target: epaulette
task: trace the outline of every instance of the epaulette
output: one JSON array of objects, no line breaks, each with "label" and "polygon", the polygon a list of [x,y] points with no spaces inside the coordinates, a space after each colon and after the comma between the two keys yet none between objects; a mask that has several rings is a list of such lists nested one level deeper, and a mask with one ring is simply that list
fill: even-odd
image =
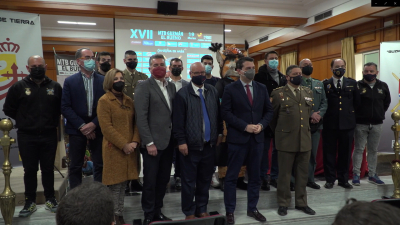
[{"label": "epaulette", "polygon": [[326,79],[322,80],[323,83],[328,82],[330,80],[325,78]]},{"label": "epaulette", "polygon": [[311,90],[311,89],[305,86],[303,86],[301,87],[305,90]]}]

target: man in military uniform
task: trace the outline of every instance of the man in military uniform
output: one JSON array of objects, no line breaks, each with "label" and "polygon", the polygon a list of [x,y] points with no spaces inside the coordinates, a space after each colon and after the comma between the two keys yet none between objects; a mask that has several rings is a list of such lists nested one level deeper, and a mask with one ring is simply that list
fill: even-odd
[{"label": "man in military uniform", "polygon": [[124,72],[123,76],[125,80],[125,86],[124,93],[130,97],[130,98],[134,99],[134,95],[135,89],[138,84],[141,81],[148,79],[148,76],[145,74],[136,70],[136,67],[138,63],[137,55],[136,52],[132,51],[133,50],[129,50],[125,52],[124,64],[125,63],[126,64],[126,68]]},{"label": "man in military uniform", "polygon": [[349,166],[351,157],[351,152],[354,134],[354,130],[356,126],[356,121],[355,110],[358,106],[360,102],[360,94],[357,87],[357,82],[353,79],[342,76],[345,74],[346,62],[342,59],[334,59],[331,63],[331,69],[334,75],[328,80],[323,81],[325,91],[328,102],[328,107],[323,122],[323,129],[322,133],[323,141],[323,156],[324,170],[326,181],[325,188],[330,189],[332,188],[337,177],[338,181],[338,185],[349,190],[354,187],[348,183]]},{"label": "man in military uniform", "polygon": [[[125,87],[123,91],[126,95],[133,99],[134,99],[134,95],[135,89],[139,82],[148,79],[148,76],[145,74],[136,70],[136,67],[138,63],[137,55],[135,51],[129,50],[125,52],[124,64],[125,63],[126,64],[126,68],[124,71],[123,75],[125,82]],[[131,189],[133,191],[142,191],[142,184],[138,181],[140,180],[134,180],[131,182],[127,181],[126,193],[127,192]],[[137,158],[138,160],[138,171],[140,174],[141,168],[141,160],[140,151],[135,151],[138,156]],[[131,187],[129,188],[129,183],[131,183]]]},{"label": "man in military uniform", "polygon": [[320,186],[315,182],[314,178],[314,174],[316,166],[316,157],[320,140],[320,134],[322,127],[322,119],[328,107],[325,93],[323,83],[316,79],[310,77],[313,71],[313,67],[312,63],[310,59],[306,58],[300,61],[299,65],[302,70],[302,81],[301,85],[310,89],[313,93],[313,105],[309,119],[311,128],[311,133],[312,147],[309,165],[308,179],[307,186],[316,189],[320,189]]},{"label": "man in military uniform", "polygon": [[274,118],[270,124],[271,128],[275,133],[275,141],[278,154],[278,160],[279,170],[277,190],[278,206],[279,204],[278,214],[282,216],[287,215],[287,210],[290,205],[291,198],[290,181],[293,170],[295,179],[295,208],[302,211],[307,214],[314,215],[315,211],[310,208],[307,203],[307,195],[306,188],[308,176],[308,168],[311,151],[311,138],[310,127],[308,118],[310,117],[313,103],[312,99],[313,97],[312,91],[306,87],[300,86],[302,79],[302,70],[296,65],[290,65],[286,71],[286,78],[288,82],[285,86],[274,90],[271,95],[271,100],[274,111]]}]

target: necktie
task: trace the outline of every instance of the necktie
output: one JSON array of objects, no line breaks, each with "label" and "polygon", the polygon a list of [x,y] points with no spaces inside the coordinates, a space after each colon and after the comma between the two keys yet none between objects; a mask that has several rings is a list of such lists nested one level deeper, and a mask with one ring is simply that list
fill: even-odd
[{"label": "necktie", "polygon": [[338,80],[337,83],[337,88],[339,94],[341,91],[341,80]]},{"label": "necktie", "polygon": [[250,104],[251,106],[253,103],[253,101],[251,93],[249,86],[250,85],[245,85],[247,94]]},{"label": "necktie", "polygon": [[210,121],[208,115],[207,109],[206,107],[204,98],[202,93],[203,91],[203,89],[198,89],[200,98],[201,99],[202,107],[203,117],[205,128],[204,138],[206,142],[210,141]]},{"label": "necktie", "polygon": [[311,90],[311,79],[306,79],[306,83],[308,87],[310,87]]},{"label": "necktie", "polygon": [[296,99],[299,103],[301,100],[300,91],[297,87],[295,90],[296,95]]}]

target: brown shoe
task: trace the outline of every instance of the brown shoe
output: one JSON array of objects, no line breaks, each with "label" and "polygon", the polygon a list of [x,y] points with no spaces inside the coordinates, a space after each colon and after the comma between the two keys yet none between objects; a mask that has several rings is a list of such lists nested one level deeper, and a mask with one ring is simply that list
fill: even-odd
[{"label": "brown shoe", "polygon": [[186,216],[185,220],[195,219],[196,217],[193,215],[188,215],[190,216]]},{"label": "brown shoe", "polygon": [[234,213],[226,213],[227,220],[227,224],[230,225],[231,225],[235,224],[234,215]]},{"label": "brown shoe", "polygon": [[253,211],[247,211],[247,216],[252,217],[256,220],[261,222],[265,222],[266,220],[266,219],[257,209]]},{"label": "brown shoe", "polygon": [[201,213],[196,215],[196,217],[201,218],[208,217],[209,215],[206,211],[205,213]]}]

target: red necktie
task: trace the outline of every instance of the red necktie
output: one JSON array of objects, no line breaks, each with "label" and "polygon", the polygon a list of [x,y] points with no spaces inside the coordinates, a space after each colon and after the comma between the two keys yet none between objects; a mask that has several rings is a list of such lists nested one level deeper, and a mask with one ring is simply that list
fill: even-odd
[{"label": "red necktie", "polygon": [[253,101],[251,93],[249,86],[250,85],[245,85],[247,94],[250,104],[251,106],[253,103]]}]

